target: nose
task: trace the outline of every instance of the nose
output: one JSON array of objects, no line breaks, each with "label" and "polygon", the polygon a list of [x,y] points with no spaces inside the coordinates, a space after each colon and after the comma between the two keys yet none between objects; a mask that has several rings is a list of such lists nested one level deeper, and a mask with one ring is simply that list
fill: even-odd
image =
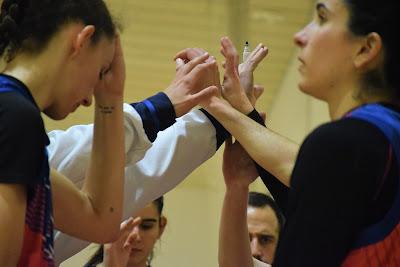
[{"label": "nose", "polygon": [[136,242],[141,242],[141,233],[140,228],[139,226],[135,226],[132,231],[132,234],[134,234],[136,238],[135,239]]},{"label": "nose", "polygon": [[261,259],[261,251],[257,238],[252,238],[252,240],[250,242],[252,256],[257,259]]},{"label": "nose", "polygon": [[302,29],[296,33],[295,34],[293,38],[295,45],[301,48],[304,47],[307,41],[307,37],[306,33],[307,29],[308,28],[310,24],[309,24]]},{"label": "nose", "polygon": [[88,107],[89,106],[92,104],[92,96],[89,96],[85,98],[81,101],[81,105]]}]

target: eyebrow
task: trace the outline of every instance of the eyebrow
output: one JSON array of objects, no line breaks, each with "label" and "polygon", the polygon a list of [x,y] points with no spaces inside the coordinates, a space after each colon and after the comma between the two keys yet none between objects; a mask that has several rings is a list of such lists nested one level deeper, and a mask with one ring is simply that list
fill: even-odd
[{"label": "eyebrow", "polygon": [[142,223],[145,222],[157,222],[157,220],[155,219],[149,218],[145,218],[147,219],[143,219],[142,222]]},{"label": "eyebrow", "polygon": [[275,236],[271,234],[263,233],[258,234],[256,235],[268,237],[275,238]]}]

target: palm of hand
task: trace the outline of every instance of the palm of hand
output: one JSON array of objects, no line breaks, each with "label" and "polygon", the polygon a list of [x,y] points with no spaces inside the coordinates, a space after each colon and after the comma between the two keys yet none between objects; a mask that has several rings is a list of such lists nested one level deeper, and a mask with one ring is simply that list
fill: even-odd
[{"label": "palm of hand", "polygon": [[115,48],[114,57],[112,62],[108,69],[103,71],[100,75],[99,80],[94,90],[96,96],[105,95],[105,96],[110,95],[121,96],[123,95],[125,79],[125,65],[123,53],[122,48],[120,42],[119,35],[115,39]]}]

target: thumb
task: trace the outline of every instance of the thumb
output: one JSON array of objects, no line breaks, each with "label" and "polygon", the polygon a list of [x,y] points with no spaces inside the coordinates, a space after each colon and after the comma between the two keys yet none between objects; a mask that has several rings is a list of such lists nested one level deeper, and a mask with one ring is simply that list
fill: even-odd
[{"label": "thumb", "polygon": [[254,92],[254,95],[257,100],[261,95],[262,95],[264,91],[264,87],[261,85],[255,84],[253,88]]},{"label": "thumb", "polygon": [[208,101],[211,97],[216,96],[218,96],[218,88],[215,86],[211,86],[204,89],[197,93],[192,95],[192,100],[193,104],[197,105],[200,104],[200,105],[203,104]]}]

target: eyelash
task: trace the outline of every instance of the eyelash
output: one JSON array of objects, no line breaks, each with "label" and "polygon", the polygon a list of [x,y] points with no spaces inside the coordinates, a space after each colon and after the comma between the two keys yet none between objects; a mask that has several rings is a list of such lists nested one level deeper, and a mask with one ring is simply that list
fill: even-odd
[{"label": "eyelash", "polygon": [[154,227],[153,223],[152,225],[147,225],[144,224],[140,225],[140,228],[144,230],[148,230],[153,228]]}]

